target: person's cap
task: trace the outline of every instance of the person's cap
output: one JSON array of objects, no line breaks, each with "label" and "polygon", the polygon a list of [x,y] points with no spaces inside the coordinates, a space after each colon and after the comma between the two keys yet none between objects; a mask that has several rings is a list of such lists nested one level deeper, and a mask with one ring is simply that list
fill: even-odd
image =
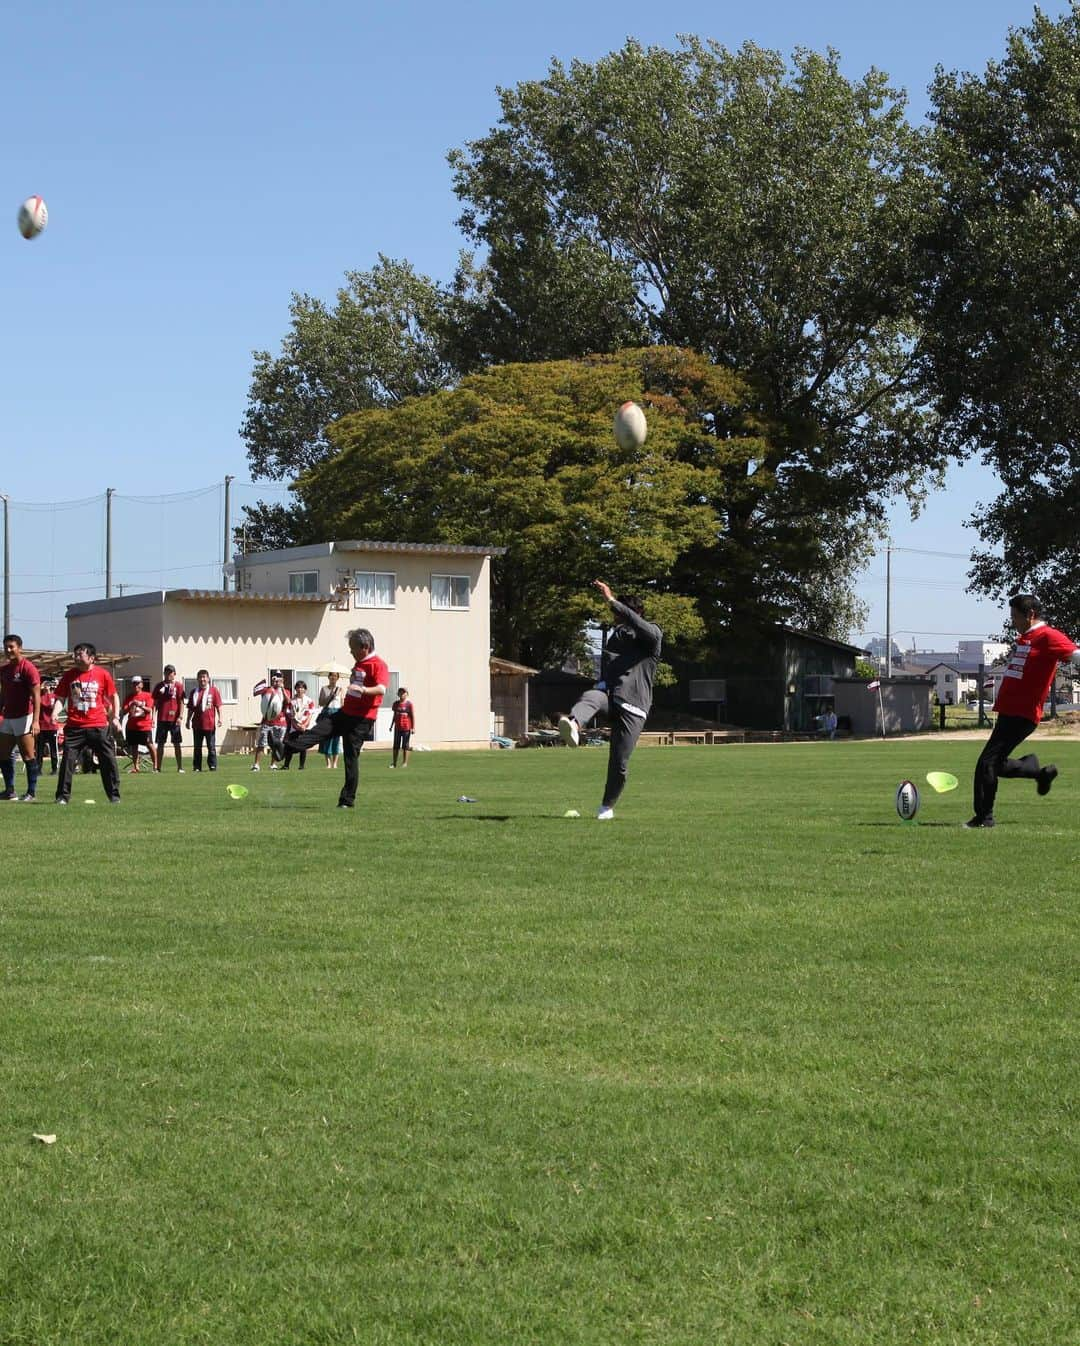
[{"label": "person's cap", "polygon": [[131,679],[132,683],[137,683],[142,684],[143,680],[142,675],[134,675]]},{"label": "person's cap", "polygon": [[270,674],[271,678],[279,678],[283,676],[281,670],[277,669],[273,669]]}]

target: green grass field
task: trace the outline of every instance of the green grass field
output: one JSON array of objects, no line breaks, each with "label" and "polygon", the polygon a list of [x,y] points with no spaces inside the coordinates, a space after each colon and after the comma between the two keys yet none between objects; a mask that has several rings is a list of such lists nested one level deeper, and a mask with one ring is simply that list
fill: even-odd
[{"label": "green grass field", "polygon": [[[2,1130],[0,1137],[0,1342],[5,1346],[226,1346],[230,1343],[875,1343],[1064,1343],[1078,1341],[1077,983],[1080,948],[1080,743],[1053,745],[1062,774],[1048,800],[1020,783],[1003,782],[995,832],[962,831],[979,736],[969,741],[640,749],[615,823],[594,821],[606,755],[597,749],[416,756],[408,771],[389,772],[385,754],[365,753],[357,811],[333,809],[340,773],[253,774],[228,757],[217,775],[123,778],[123,806],[106,808],[97,778],[77,777],[72,807],[4,805]],[[899,779],[954,770],[960,790],[924,799],[918,824],[900,824],[892,806]],[[226,798],[230,780],[252,787],[242,803]]]}]

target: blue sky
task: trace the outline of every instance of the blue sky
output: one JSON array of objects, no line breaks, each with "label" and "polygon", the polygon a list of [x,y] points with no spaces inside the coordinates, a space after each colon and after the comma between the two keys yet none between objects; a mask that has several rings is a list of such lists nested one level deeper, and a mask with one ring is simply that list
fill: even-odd
[{"label": "blue sky", "polygon": [[[746,39],[790,53],[795,46],[838,48],[849,75],[877,65],[909,92],[913,120],[922,118],[935,65],[977,71],[1002,52],[1008,28],[1030,21],[1032,6],[1007,0],[911,0],[903,7],[825,0],[811,6],[786,0],[755,8],[711,3],[554,3],[533,7],[485,3],[203,3],[161,8],[142,4],[45,2],[7,12],[2,63],[6,109],[2,163],[11,224],[0,236],[0,272],[9,314],[0,336],[4,421],[0,490],[12,496],[12,622],[30,645],[64,645],[64,603],[103,594],[104,512],[100,502],[52,509],[114,488],[114,579],[130,589],[220,583],[221,491],[167,503],[158,497],[201,489],[234,473],[236,505],[281,490],[252,487],[238,430],[245,408],[253,348],[275,349],[286,330],[292,290],[332,298],[346,269],[367,269],[380,251],[447,279],[461,245],[445,153],[497,121],[496,87],[543,75],[551,57],[594,59],[632,37],[670,46],[679,32],[694,32],[736,47]],[[905,553],[894,558],[893,626],[904,644],[943,648],[1000,627],[999,613],[963,594],[965,561]],[[897,509],[893,540],[906,547],[965,554],[974,538],[962,527],[976,501],[994,495],[994,481],[979,468],[958,469],[915,525]],[[41,193],[51,209],[47,234],[26,244],[13,227],[19,201]],[[859,587],[872,606],[867,632],[884,630],[884,563],[876,561]]]}]

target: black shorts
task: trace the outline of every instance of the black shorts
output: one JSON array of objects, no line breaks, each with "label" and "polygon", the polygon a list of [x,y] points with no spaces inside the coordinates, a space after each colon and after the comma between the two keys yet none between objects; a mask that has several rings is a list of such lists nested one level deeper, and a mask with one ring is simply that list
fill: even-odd
[{"label": "black shorts", "polygon": [[145,746],[149,747],[151,742],[151,732],[148,728],[144,730],[138,729],[127,728],[125,734],[125,742],[129,747],[136,746]]},{"label": "black shorts", "polygon": [[158,746],[163,746],[167,739],[171,739],[172,743],[179,746],[182,742],[180,721],[158,722],[155,733],[155,741]]},{"label": "black shorts", "polygon": [[394,736],[394,750],[409,751],[412,733],[412,730],[405,730],[395,729]]}]

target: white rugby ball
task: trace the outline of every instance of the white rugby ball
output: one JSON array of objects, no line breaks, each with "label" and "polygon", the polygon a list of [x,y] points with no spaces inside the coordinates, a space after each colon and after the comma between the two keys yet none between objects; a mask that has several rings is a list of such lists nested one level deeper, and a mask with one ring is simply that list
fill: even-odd
[{"label": "white rugby ball", "polygon": [[914,782],[905,779],[898,787],[896,793],[896,809],[900,818],[905,821],[913,821],[918,811],[920,800],[918,789]]},{"label": "white rugby ball", "polygon": [[631,450],[639,448],[644,444],[647,434],[647,424],[645,414],[639,405],[632,401],[626,401],[619,407],[614,419],[614,433],[617,444],[624,450]]},{"label": "white rugby ball", "polygon": [[31,196],[24,201],[19,208],[17,218],[19,231],[24,238],[29,240],[39,235],[45,230],[48,220],[48,211],[46,205],[41,196]]}]

